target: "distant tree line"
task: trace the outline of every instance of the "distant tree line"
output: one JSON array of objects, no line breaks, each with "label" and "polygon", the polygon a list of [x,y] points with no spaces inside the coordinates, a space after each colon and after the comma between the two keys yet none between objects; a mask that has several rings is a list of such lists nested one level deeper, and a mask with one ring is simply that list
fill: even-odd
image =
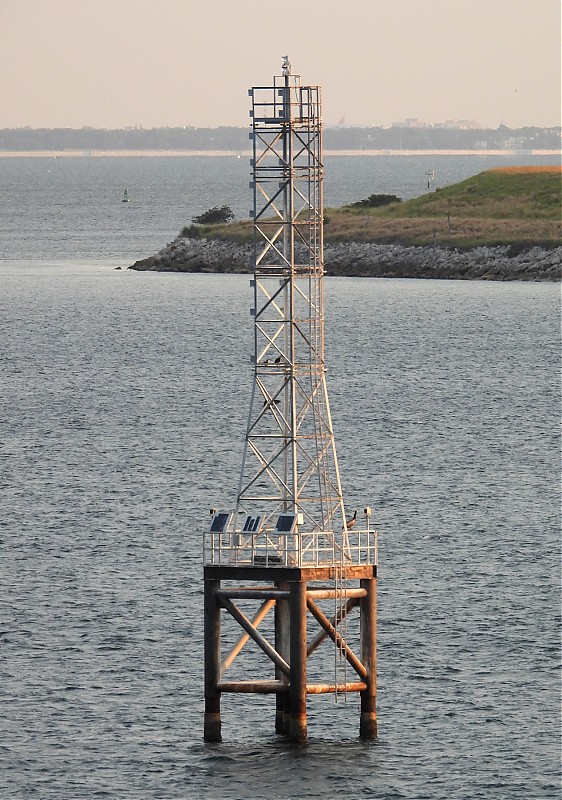
[{"label": "distant tree line", "polygon": [[426,127],[422,128],[408,128],[396,126],[388,128],[377,127],[365,128],[340,128],[326,129],[324,137],[324,144],[327,149],[422,150],[480,150],[511,149],[515,150],[560,149],[561,143],[561,128],[545,128],[531,127],[512,129],[502,125],[495,129],[458,129]]},{"label": "distant tree line", "polygon": [[[226,126],[215,128],[197,128],[193,127],[171,128],[98,129],[93,127],[42,129],[24,128],[0,129],[0,151],[55,150],[157,150],[161,151],[190,150],[212,151],[217,150],[245,151],[249,148],[248,129]],[[346,127],[324,128],[324,147],[328,150],[487,150],[501,149],[524,150],[559,150],[561,145],[561,127],[548,128],[528,127],[513,129],[503,125],[495,129],[457,129],[430,127],[419,128],[391,127]]]}]

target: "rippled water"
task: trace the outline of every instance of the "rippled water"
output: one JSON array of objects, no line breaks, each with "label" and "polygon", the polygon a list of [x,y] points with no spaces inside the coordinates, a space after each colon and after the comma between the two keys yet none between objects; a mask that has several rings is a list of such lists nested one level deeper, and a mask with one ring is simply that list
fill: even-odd
[{"label": "rippled water", "polygon": [[559,644],[558,391],[558,287],[543,284],[327,279],[329,389],[347,507],[373,504],[380,533],[378,664],[380,739],[374,744],[358,740],[358,698],[335,704],[330,696],[309,699],[309,745],[294,747],[275,736],[273,698],[223,697],[223,745],[203,744],[202,584],[201,527],[210,506],[235,496],[250,386],[251,300],[247,277],[116,272],[107,263],[42,262],[0,264],[0,570],[0,798],[118,798],[140,800],[175,798],[393,798],[544,800],[559,798]]},{"label": "rippled water", "polygon": [[[238,218],[247,219],[252,197],[248,188],[250,169],[247,156],[193,157],[121,157],[109,158],[81,157],[0,158],[0,259],[122,259],[125,265],[151,255],[173,239],[192,217],[213,206],[230,205]],[[522,164],[558,164],[558,157],[516,153],[509,155],[453,156],[326,156],[325,206],[336,206],[362,199],[374,193],[392,193],[404,198],[416,197],[427,191],[427,168],[435,169],[435,187],[444,186],[495,166]],[[124,188],[129,190],[130,203],[122,203]]]}]

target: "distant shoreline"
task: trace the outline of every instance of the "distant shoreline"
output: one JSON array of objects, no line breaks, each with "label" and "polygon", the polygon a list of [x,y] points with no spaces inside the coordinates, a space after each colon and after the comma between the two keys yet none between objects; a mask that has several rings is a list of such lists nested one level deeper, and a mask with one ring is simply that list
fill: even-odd
[{"label": "distant shoreline", "polygon": [[[19,151],[0,151],[0,158],[91,158],[138,157],[223,157],[245,158],[251,156],[251,151],[217,150],[99,150],[77,149],[75,150],[41,150]],[[420,150],[365,150],[353,149],[331,150],[324,150],[324,155],[331,156],[367,156],[371,157],[384,156],[499,156],[503,157],[512,156],[555,156],[562,157],[562,150],[501,150],[497,149],[469,150],[436,150],[432,149]]]}]

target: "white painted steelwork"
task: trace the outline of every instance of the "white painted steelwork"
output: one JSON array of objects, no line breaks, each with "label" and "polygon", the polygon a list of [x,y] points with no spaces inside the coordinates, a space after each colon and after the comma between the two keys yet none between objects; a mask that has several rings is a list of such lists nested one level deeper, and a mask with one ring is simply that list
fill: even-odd
[{"label": "white painted steelwork", "polygon": [[[376,563],[376,546],[366,513],[361,546],[350,544],[327,390],[324,345],[323,167],[321,89],[317,86],[302,86],[285,56],[281,76],[274,77],[272,86],[250,88],[251,106],[252,175],[254,236],[252,285],[254,300],[251,312],[254,322],[253,385],[236,506],[230,530],[224,535],[210,532],[205,545],[205,564],[258,563],[264,558],[267,565]],[[280,535],[278,519],[282,515],[294,514],[291,535]],[[244,531],[248,515],[262,516],[259,533]]]},{"label": "white painted steelwork", "polygon": [[[224,533],[209,532],[205,535],[204,552],[204,563],[209,566],[240,566],[301,567],[335,565],[340,566],[345,573],[345,565],[368,564],[377,564],[377,530],[368,527],[368,521],[365,528],[354,528],[348,535],[348,544],[345,556],[337,543],[338,538],[333,531],[317,532],[300,532],[287,535],[280,535],[270,530],[264,530],[256,534],[245,534],[239,531],[231,531]],[[338,575],[338,582],[345,581],[345,574]]]}]

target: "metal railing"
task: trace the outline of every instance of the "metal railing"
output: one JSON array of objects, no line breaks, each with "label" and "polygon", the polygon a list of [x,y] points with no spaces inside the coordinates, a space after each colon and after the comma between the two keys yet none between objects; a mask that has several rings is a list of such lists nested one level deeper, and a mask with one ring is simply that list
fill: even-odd
[{"label": "metal railing", "polygon": [[377,530],[368,528],[355,528],[348,532],[348,544],[344,551],[333,532],[319,531],[310,533],[300,532],[289,534],[281,534],[265,531],[249,534],[238,531],[231,531],[220,533],[207,532],[204,536],[204,564],[218,566],[304,567],[308,566],[377,564]]}]

